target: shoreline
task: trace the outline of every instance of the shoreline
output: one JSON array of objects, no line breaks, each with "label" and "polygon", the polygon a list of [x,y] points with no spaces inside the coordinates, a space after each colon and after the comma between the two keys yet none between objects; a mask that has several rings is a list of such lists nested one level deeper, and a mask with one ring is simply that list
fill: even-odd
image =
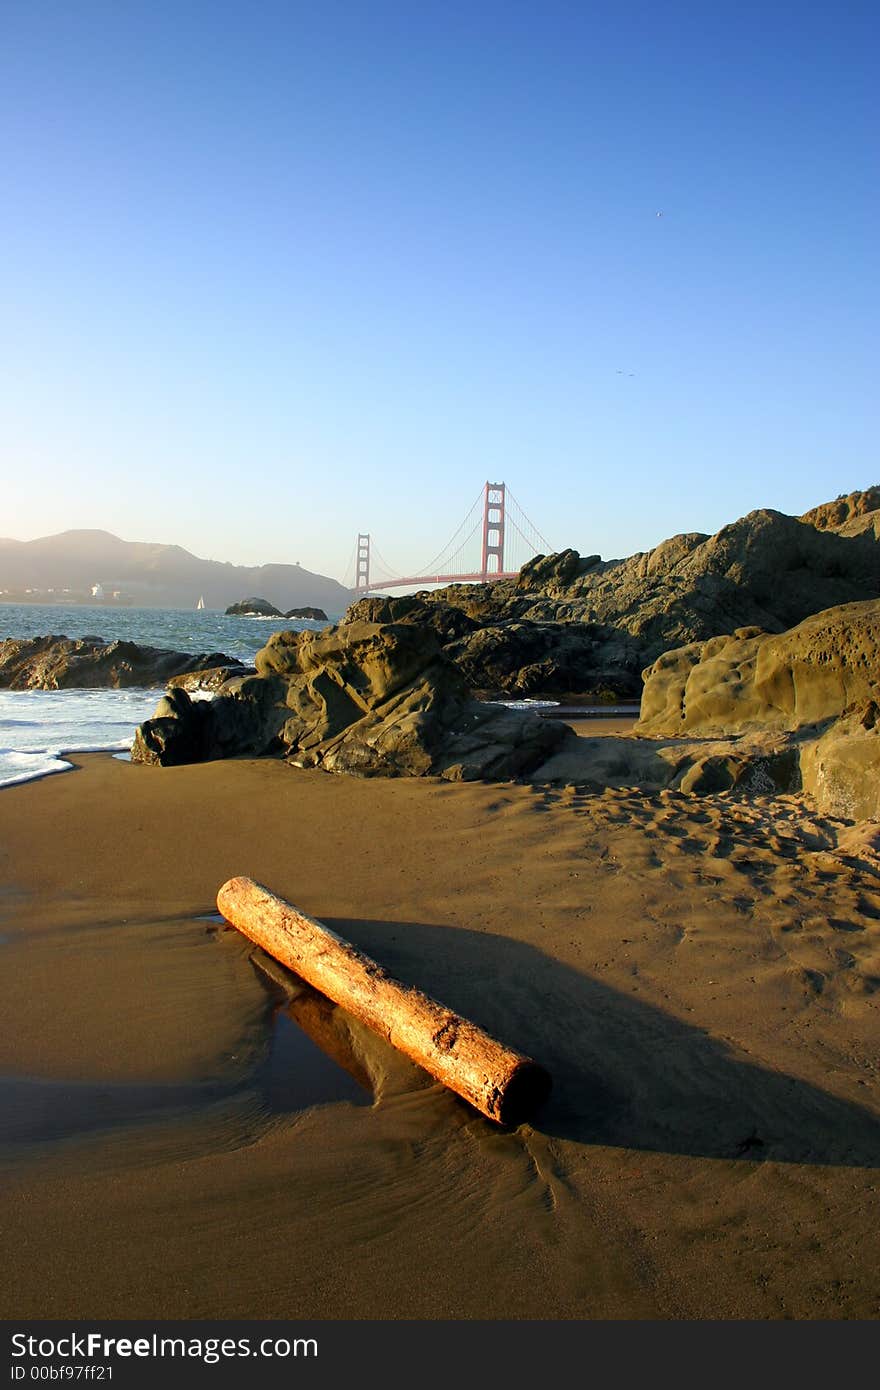
[{"label": "shoreline", "polygon": [[[880,978],[880,877],[853,847],[851,827],[817,818],[799,796],[762,801],[522,785],[344,778],[259,759],[152,769],[97,754],[76,756],[74,773],[0,791],[3,1078],[21,1083],[5,1116],[31,1126],[29,1142],[6,1133],[1,1148],[9,1257],[4,1317],[285,1317],[358,1318],[845,1318],[878,1316],[873,1230],[879,1213],[880,1093],[875,1050]],[[502,1132],[355,1030],[348,1039],[374,1082],[374,1104],[335,1102],[301,1110],[273,1111],[259,1087],[272,1042],[274,1005],[249,960],[249,943],[211,921],[218,886],[235,873],[251,874],[415,984],[550,1068],[555,1092],[532,1124]],[[54,1112],[55,1131],[32,1140]]]},{"label": "shoreline", "polygon": [[[46,747],[0,748],[0,790],[71,769],[75,756],[98,752],[119,755],[130,751],[138,723],[132,723],[128,734],[122,738],[119,731],[128,727],[117,709],[118,704],[131,719],[130,703],[143,699],[140,722],[151,717],[153,710],[165,693],[166,687],[121,687],[99,686],[55,689],[0,689],[0,717],[6,712],[38,717],[25,719],[26,727],[46,730],[40,739],[34,738],[33,743],[44,742]],[[558,708],[539,711],[545,717],[569,722],[574,732],[583,737],[606,736],[628,732],[637,717],[638,709],[627,707]],[[74,702],[92,702],[86,718],[112,724],[115,735],[112,742],[92,742],[68,733],[54,737],[58,712],[76,710],[82,720],[82,711]],[[28,758],[36,764],[33,771],[17,771],[17,765]],[[12,718],[10,726],[19,722]]]}]

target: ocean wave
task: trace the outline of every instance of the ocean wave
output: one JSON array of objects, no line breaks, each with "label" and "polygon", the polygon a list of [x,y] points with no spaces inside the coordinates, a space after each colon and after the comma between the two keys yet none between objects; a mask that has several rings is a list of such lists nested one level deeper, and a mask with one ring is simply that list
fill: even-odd
[{"label": "ocean wave", "polygon": [[14,750],[0,749],[0,788],[32,781],[53,774],[69,770],[73,765],[47,753],[27,753]]},{"label": "ocean wave", "polygon": [[[124,690],[0,691],[0,742],[5,748],[0,757],[0,787],[65,770],[70,765],[58,761],[62,754],[92,751],[120,752],[131,747],[136,727],[151,716],[164,689],[129,688]],[[222,652],[249,665],[268,638],[266,623],[278,630],[314,630],[325,625],[315,620],[229,616],[214,610],[193,611],[97,606],[17,604],[0,604],[0,637],[25,638],[60,632],[72,638],[98,634],[107,642],[120,638],[163,649],[190,652]],[[191,699],[212,699],[213,692],[192,691]],[[12,758],[31,760],[11,763]]]},{"label": "ocean wave", "polygon": [[69,769],[70,764],[62,760],[67,755],[90,752],[118,752],[130,749],[136,727],[151,716],[164,691],[152,689],[42,691],[0,691],[0,787],[12,785]]}]

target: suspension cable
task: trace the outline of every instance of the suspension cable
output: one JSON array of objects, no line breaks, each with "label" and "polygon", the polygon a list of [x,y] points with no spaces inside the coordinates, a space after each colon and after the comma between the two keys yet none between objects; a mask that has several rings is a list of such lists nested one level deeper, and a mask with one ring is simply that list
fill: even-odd
[{"label": "suspension cable", "polygon": [[381,553],[371,537],[371,569],[373,557],[379,560],[380,571],[386,579],[393,578],[399,579],[405,577],[397,570],[390,566]]},{"label": "suspension cable", "polygon": [[[475,501],[466,514],[463,520],[451,538],[432,561],[423,567],[423,574],[441,573],[440,562],[446,554],[457,554],[458,551],[452,553],[452,548],[464,528],[468,524],[475,509],[480,506],[483,496],[482,488]],[[473,533],[473,529],[466,538],[465,543]]]},{"label": "suspension cable", "polygon": [[[553,553],[553,548],[527,515],[517,500],[513,495],[509,488],[506,488],[506,495],[527,525],[545,548],[545,553]],[[517,529],[524,540],[527,539],[518,526]],[[530,544],[534,542],[526,541]]]}]

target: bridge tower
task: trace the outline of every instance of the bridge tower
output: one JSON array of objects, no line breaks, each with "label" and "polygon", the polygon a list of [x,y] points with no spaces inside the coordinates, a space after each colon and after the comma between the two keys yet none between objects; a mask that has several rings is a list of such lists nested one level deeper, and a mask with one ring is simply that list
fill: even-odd
[{"label": "bridge tower", "polygon": [[370,533],[359,533],[357,545],[356,573],[355,592],[368,592],[370,585]]},{"label": "bridge tower", "polygon": [[[484,496],[481,563],[482,578],[484,583],[492,573],[500,573],[504,571],[505,503],[505,483],[491,483],[487,481],[485,485]],[[497,562],[490,568],[489,562],[491,557]]]}]

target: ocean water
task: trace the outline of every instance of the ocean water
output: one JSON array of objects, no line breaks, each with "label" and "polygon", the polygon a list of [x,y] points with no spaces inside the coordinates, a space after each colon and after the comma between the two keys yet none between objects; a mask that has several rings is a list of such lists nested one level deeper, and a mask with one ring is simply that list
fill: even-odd
[{"label": "ocean water", "polygon": [[0,690],[0,787],[67,770],[72,765],[62,759],[65,753],[92,751],[122,751],[130,748],[135,728],[152,714],[162,693],[161,689],[127,689],[123,690],[13,691]]},{"label": "ocean water", "polygon": [[[136,726],[151,716],[163,690],[130,688],[123,690],[11,691],[0,689],[0,788],[70,769],[63,754],[90,751],[123,751],[130,748]],[[307,621],[229,617],[221,612],[58,605],[0,604],[0,640],[53,634],[74,638],[92,636],[193,653],[217,652],[250,663],[274,630],[318,630],[325,624]]]},{"label": "ocean water", "polygon": [[[225,616],[221,611],[176,610],[101,606],[14,604],[0,604],[0,640],[11,637],[23,638],[51,634],[75,638],[98,636],[106,640],[129,640],[139,644],[193,653],[217,651],[249,663],[275,630],[317,630],[325,625],[317,622]],[[329,615],[329,620],[334,623],[342,615]]]}]

